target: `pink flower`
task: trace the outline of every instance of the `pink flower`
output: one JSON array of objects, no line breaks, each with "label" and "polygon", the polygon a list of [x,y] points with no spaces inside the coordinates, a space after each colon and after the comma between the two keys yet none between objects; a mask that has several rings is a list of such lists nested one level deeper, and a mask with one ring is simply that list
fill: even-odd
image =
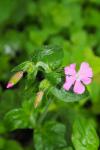
[{"label": "pink flower", "polygon": [[72,86],[73,84],[73,90],[76,94],[80,94],[84,93],[85,89],[85,85],[87,85],[91,83],[93,75],[92,69],[87,62],[83,62],[80,67],[80,69],[77,73],[75,69],[76,65],[77,64],[72,64],[64,69],[66,77],[65,84],[64,82],[63,88],[68,91]]}]

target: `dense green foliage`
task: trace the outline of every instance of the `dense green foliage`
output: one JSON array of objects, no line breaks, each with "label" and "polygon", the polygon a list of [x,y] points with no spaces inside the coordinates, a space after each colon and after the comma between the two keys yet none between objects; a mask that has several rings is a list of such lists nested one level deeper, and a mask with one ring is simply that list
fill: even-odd
[{"label": "dense green foliage", "polygon": [[[100,26],[99,22],[100,18],[100,0],[27,0],[0,0],[0,150],[57,150],[99,150],[100,132],[100,73]],[[92,84],[86,87],[85,93],[81,95],[77,95],[70,91],[65,91],[61,88],[64,82],[64,72],[63,68],[71,63],[77,63],[77,70],[82,61],[87,61],[90,65],[92,67],[94,76]],[[6,85],[10,77],[18,71],[23,71],[24,73],[22,80],[11,89],[6,89]],[[27,130],[31,130],[32,135],[23,133],[23,129]],[[41,104],[35,103],[39,96],[41,101]],[[21,142],[23,138],[25,142]]]}]

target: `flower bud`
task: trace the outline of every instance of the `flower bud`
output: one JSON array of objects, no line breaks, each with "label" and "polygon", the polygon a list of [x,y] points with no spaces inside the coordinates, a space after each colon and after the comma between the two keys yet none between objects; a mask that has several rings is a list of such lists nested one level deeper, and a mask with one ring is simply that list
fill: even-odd
[{"label": "flower bud", "polygon": [[37,108],[41,101],[43,97],[44,93],[43,91],[39,91],[36,96],[35,102],[34,103],[34,107]]},{"label": "flower bud", "polygon": [[16,73],[12,76],[7,85],[6,88],[12,88],[14,85],[18,83],[21,78],[23,77],[23,73],[25,72],[22,71],[20,71]]},{"label": "flower bud", "polygon": [[43,91],[47,90],[50,86],[50,82],[46,79],[45,79],[41,81],[39,87],[39,89]]}]

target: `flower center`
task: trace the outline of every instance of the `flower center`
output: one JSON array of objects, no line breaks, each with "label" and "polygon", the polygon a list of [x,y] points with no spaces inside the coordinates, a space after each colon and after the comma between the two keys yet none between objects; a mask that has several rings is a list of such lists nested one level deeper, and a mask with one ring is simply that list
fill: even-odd
[{"label": "flower center", "polygon": [[76,80],[80,81],[80,77],[78,73],[76,75]]}]

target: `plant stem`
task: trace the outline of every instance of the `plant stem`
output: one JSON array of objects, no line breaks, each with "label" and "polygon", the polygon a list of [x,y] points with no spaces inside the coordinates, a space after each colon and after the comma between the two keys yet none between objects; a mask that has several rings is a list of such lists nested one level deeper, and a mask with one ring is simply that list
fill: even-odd
[{"label": "plant stem", "polygon": [[47,104],[44,109],[44,111],[40,118],[38,122],[38,124],[41,124],[46,116],[48,111],[48,108],[52,101],[52,99],[50,98],[47,103]]}]

